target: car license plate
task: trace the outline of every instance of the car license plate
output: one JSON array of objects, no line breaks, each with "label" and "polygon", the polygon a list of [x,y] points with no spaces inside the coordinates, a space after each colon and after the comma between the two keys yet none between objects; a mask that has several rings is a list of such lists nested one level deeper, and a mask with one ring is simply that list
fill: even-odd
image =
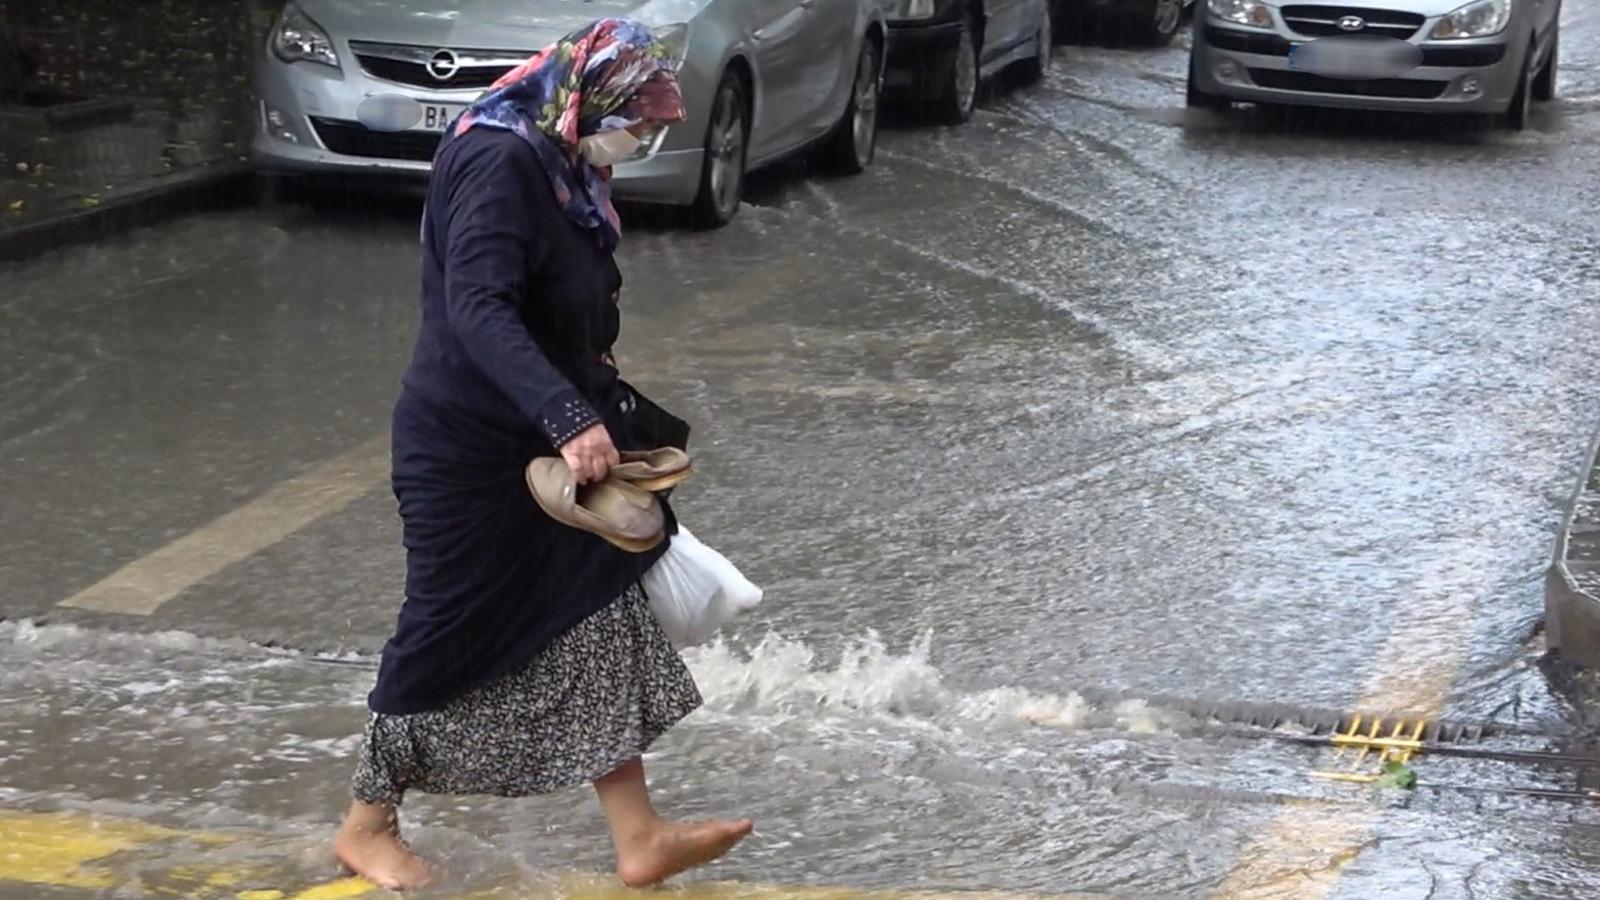
[{"label": "car license plate", "polygon": [[1292,46],[1288,59],[1289,68],[1329,78],[1359,80],[1398,77],[1421,65],[1422,55],[1420,47],[1399,39],[1376,36],[1348,36],[1323,38]]},{"label": "car license plate", "polygon": [[414,128],[416,130],[435,132],[442,132],[465,107],[457,104],[422,103],[422,116]]}]

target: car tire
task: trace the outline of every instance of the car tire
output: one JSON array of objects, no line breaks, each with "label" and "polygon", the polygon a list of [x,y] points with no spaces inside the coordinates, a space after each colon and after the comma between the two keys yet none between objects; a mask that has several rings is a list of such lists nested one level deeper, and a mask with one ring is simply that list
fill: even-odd
[{"label": "car tire", "polygon": [[1556,85],[1559,63],[1560,35],[1559,24],[1557,24],[1555,33],[1552,37],[1552,44],[1547,60],[1534,79],[1531,88],[1532,98],[1542,102],[1547,102],[1555,99],[1557,91]]},{"label": "car tire", "polygon": [[1232,107],[1231,101],[1221,96],[1208,93],[1199,87],[1196,77],[1196,67],[1194,58],[1191,54],[1188,70],[1186,89],[1186,106],[1190,108],[1217,111],[1225,111]]},{"label": "car tire", "polygon": [[1182,27],[1184,15],[1184,0],[1142,0],[1134,5],[1135,13],[1126,33],[1131,41],[1143,46],[1154,47],[1164,47],[1171,44]]},{"label": "car tire", "polygon": [[695,227],[710,229],[724,227],[736,216],[741,200],[748,156],[749,128],[749,90],[744,80],[737,72],[728,72],[723,76],[716,93],[707,130],[699,189],[690,212]]},{"label": "car tire", "polygon": [[823,151],[822,162],[827,170],[841,175],[856,175],[866,170],[874,160],[877,141],[883,70],[883,52],[880,43],[871,36],[864,40],[858,61],[850,100],[841,119]]},{"label": "car tire", "polygon": [[1036,51],[1034,56],[1021,65],[1019,72],[1023,84],[1037,84],[1047,76],[1053,56],[1056,37],[1051,2],[1041,3],[1042,11],[1035,35]]},{"label": "car tire", "polygon": [[1502,117],[1501,121],[1504,128],[1514,132],[1524,131],[1528,127],[1531,107],[1533,74],[1530,70],[1534,60],[1534,48],[1531,44],[1526,55],[1526,59],[1511,102]]},{"label": "car tire", "polygon": [[979,59],[979,33],[975,21],[969,16],[962,19],[958,45],[944,69],[943,82],[937,89],[936,117],[947,124],[956,125],[969,121],[976,109],[981,83],[981,71]]}]

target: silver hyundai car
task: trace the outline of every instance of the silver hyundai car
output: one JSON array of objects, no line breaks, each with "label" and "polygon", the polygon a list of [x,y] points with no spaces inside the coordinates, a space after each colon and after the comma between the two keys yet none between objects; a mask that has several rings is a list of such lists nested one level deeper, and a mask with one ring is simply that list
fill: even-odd
[{"label": "silver hyundai car", "polygon": [[1561,0],[1358,0],[1361,6],[1305,0],[1282,4],[1260,0],[1203,0],[1190,60],[1187,97],[1190,107],[1223,108],[1235,101],[1276,104],[1498,115],[1511,130],[1525,129],[1532,100],[1552,100],[1556,90]]},{"label": "silver hyundai car", "polygon": [[722,225],[737,212],[746,171],[801,151],[818,150],[833,168],[846,174],[862,171],[874,159],[886,32],[880,0],[292,0],[283,8],[263,50],[256,79],[259,119],[250,151],[257,168],[265,174],[349,173],[426,174],[442,131],[455,115],[504,73],[556,39],[604,15],[625,16],[650,25],[682,61],[680,76],[688,109],[688,120],[652,136],[634,159],[615,169],[616,194],[621,199],[690,207],[703,224]]}]

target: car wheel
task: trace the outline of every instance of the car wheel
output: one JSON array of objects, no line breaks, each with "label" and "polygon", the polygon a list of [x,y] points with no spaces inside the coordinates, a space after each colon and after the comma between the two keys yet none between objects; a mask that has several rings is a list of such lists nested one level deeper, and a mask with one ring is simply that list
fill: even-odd
[{"label": "car wheel", "polygon": [[1555,33],[1552,37],[1552,43],[1547,60],[1533,81],[1531,88],[1532,98],[1542,102],[1554,100],[1556,96],[1556,84],[1559,61],[1560,33],[1558,23]]},{"label": "car wheel", "polygon": [[748,115],[748,91],[742,78],[730,71],[723,78],[716,93],[705,142],[704,155],[699,191],[692,208],[693,220],[698,227],[715,228],[724,226],[734,218],[740,205],[747,161],[749,132]]},{"label": "car wheel", "polygon": [[1145,0],[1135,6],[1137,11],[1129,32],[1130,39],[1142,45],[1156,47],[1163,47],[1171,44],[1181,27],[1184,10],[1183,0]]},{"label": "car wheel", "polygon": [[1229,109],[1232,105],[1230,101],[1223,97],[1205,92],[1198,85],[1196,78],[1196,66],[1194,58],[1191,53],[1186,86],[1186,106],[1191,108],[1221,111]]},{"label": "car wheel", "polygon": [[1056,38],[1051,3],[1041,3],[1041,13],[1035,36],[1036,47],[1034,56],[1023,64],[1021,75],[1024,83],[1033,84],[1042,81],[1048,72],[1053,55]]},{"label": "car wheel", "polygon": [[1534,49],[1531,44],[1512,100],[1502,118],[1503,127],[1515,132],[1525,131],[1529,123],[1533,78],[1530,69],[1534,62]]},{"label": "car wheel", "polygon": [[827,168],[840,174],[853,175],[863,172],[874,159],[878,132],[880,96],[882,81],[882,51],[877,40],[869,38],[864,41],[858,61],[852,95],[844,114],[824,152],[824,162]]},{"label": "car wheel", "polygon": [[979,56],[979,41],[976,24],[968,17],[962,20],[960,33],[956,50],[946,69],[945,80],[939,91],[938,117],[949,124],[959,124],[969,120],[976,108],[981,79]]}]

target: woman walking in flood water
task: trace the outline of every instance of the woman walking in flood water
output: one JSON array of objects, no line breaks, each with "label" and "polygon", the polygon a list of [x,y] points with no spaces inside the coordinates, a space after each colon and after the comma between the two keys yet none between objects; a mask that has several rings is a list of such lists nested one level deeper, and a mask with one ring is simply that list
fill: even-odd
[{"label": "woman walking in flood water", "polygon": [[721,856],[752,830],[749,821],[678,823],[659,818],[650,802],[641,757],[653,741],[701,704],[693,678],[652,615],[638,582],[667,546],[635,555],[544,515],[524,484],[524,468],[533,457],[561,455],[580,484],[603,480],[622,449],[633,449],[627,392],[610,358],[619,328],[618,220],[609,198],[610,166],[631,156],[646,130],[684,118],[678,82],[662,46],[638,23],[607,18],[562,40],[504,77],[454,123],[436,155],[423,223],[422,326],[393,416],[393,478],[407,549],[406,597],[369,700],[372,713],[354,782],[355,799],[334,844],[343,864],[384,888],[423,886],[431,873],[400,839],[398,809],[406,791],[521,797],[592,782],[611,827],[620,878],[630,886],[650,885]]}]

